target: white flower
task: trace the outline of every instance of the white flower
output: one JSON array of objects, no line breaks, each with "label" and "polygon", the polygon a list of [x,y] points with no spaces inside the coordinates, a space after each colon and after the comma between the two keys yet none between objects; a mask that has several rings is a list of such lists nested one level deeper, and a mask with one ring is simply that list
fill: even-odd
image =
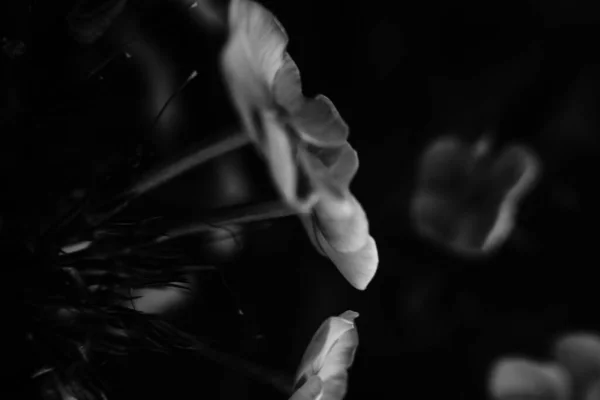
[{"label": "white flower", "polygon": [[358,334],[353,320],[358,317],[358,313],[351,311],[347,311],[337,317],[330,317],[317,330],[305,352],[296,375],[296,387],[300,387],[313,376],[318,375],[323,383],[322,393],[316,398],[320,400],[341,400],[347,392],[348,370],[352,365],[358,344]]},{"label": "white flower", "polygon": [[309,100],[303,96],[299,69],[286,51],[288,37],[282,26],[272,14],[257,3],[246,0],[231,0],[229,14],[230,36],[222,55],[222,68],[232,99],[245,129],[267,164],[276,187],[287,204],[300,213],[314,245],[328,256],[353,286],[362,290],[366,288],[376,272],[378,261],[376,243],[369,234],[368,221],[364,211],[354,196],[350,193],[349,186],[358,168],[358,156],[347,141],[349,129],[330,100],[321,95]]}]

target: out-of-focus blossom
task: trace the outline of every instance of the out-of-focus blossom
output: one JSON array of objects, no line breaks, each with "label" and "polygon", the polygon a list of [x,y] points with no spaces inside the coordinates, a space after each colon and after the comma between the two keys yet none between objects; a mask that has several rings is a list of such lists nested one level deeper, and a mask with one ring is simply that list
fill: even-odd
[{"label": "out-of-focus blossom", "polygon": [[560,339],[555,346],[555,361],[546,363],[537,362],[523,358],[505,358],[498,361],[492,369],[490,383],[490,392],[494,399],[502,400],[517,399],[546,400],[600,400],[600,337],[589,334],[573,334]]},{"label": "out-of-focus blossom", "polygon": [[354,322],[359,314],[353,311],[347,311],[339,316],[327,319],[319,328],[313,337],[302,358],[295,380],[297,388],[302,387],[312,376],[319,376],[323,382],[322,393],[316,398],[322,400],[338,400],[344,398],[347,390],[348,370],[352,365],[358,344],[358,334]]},{"label": "out-of-focus blossom", "polygon": [[301,214],[313,242],[321,252],[329,257],[353,286],[363,290],[374,276],[378,263],[377,249],[373,238],[369,235],[368,222],[364,211],[354,196],[350,193],[349,186],[358,168],[358,156],[347,141],[349,129],[329,99],[321,95],[311,99],[303,97],[299,69],[286,51],[288,39],[283,27],[270,12],[257,3],[245,0],[231,0],[228,19],[230,36],[222,55],[222,67],[226,83],[245,130],[266,162],[276,187],[287,204]]},{"label": "out-of-focus blossom", "polygon": [[515,218],[520,200],[532,188],[540,173],[541,167],[539,160],[532,152],[523,146],[515,145],[506,148],[498,154],[491,154],[489,140],[485,137],[471,146],[453,137],[445,137],[435,141],[425,152],[420,163],[416,191],[411,203],[411,215],[416,229],[419,234],[465,255],[482,255],[494,250],[504,243],[511,233],[515,225]]}]

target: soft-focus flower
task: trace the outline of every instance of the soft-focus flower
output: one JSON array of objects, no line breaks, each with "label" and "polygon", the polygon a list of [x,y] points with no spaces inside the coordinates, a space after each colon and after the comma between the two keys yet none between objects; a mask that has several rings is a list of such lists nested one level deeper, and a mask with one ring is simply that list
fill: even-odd
[{"label": "soft-focus flower", "polygon": [[222,68],[232,99],[247,133],[266,162],[276,187],[287,204],[304,215],[303,220],[315,245],[332,260],[353,286],[363,290],[374,276],[378,263],[377,249],[373,238],[369,235],[368,222],[364,211],[348,188],[358,168],[358,156],[348,142],[348,128],[329,99],[321,95],[311,99],[303,97],[299,69],[286,51],[288,38],[283,28],[272,14],[256,2],[244,0],[232,0],[229,11],[229,24],[230,36],[222,55]]},{"label": "soft-focus flower", "polygon": [[508,358],[502,359],[496,363],[491,372],[490,389],[493,398],[500,400],[519,399],[544,400],[600,400],[600,337],[589,334],[578,334],[567,336],[558,341],[555,347],[555,362],[541,363],[523,358]]},{"label": "soft-focus flower", "polygon": [[338,400],[344,397],[347,391],[348,371],[352,364],[358,344],[358,334],[353,320],[358,317],[358,313],[351,311],[347,311],[337,317],[330,317],[321,325],[313,337],[302,358],[295,380],[297,388],[302,386],[308,380],[315,375],[320,377],[323,383],[322,394],[316,399],[327,400]]},{"label": "soft-focus flower", "polygon": [[485,138],[470,146],[453,137],[445,137],[435,141],[425,152],[420,163],[416,192],[411,202],[411,214],[417,231],[421,235],[444,245],[461,254],[470,255],[479,255],[488,253],[496,249],[505,242],[514,228],[517,209],[520,201],[536,181],[540,172],[540,162],[532,152],[524,147],[516,145],[505,148],[502,152],[496,155],[490,153],[490,142]]}]

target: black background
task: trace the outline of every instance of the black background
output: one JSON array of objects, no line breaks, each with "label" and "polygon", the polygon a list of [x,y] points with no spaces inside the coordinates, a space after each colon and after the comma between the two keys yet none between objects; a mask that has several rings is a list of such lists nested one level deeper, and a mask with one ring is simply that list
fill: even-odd
[{"label": "black background", "polygon": [[[487,373],[493,360],[503,354],[525,354],[539,358],[549,357],[552,341],[563,332],[598,328],[597,231],[600,71],[598,66],[597,19],[590,2],[559,1],[487,2],[356,2],[311,0],[303,2],[263,2],[279,18],[290,36],[289,51],[302,71],[305,95],[324,94],[331,98],[351,129],[351,141],[362,163],[352,189],[367,211],[380,254],[380,269],[366,292],[354,291],[328,261],[315,252],[295,218],[255,227],[236,256],[221,263],[228,289],[219,275],[201,275],[200,295],[180,319],[187,329],[217,341],[221,348],[291,376],[312,334],[324,319],[352,308],[361,314],[357,321],[361,344],[350,378],[348,398],[484,398]],[[37,2],[30,14],[27,2],[4,3],[0,36],[25,42],[26,54],[11,59],[2,53],[2,173],[14,186],[6,185],[3,201],[17,198],[21,208],[41,217],[51,212],[43,200],[48,193],[82,185],[109,155],[128,148],[147,135],[149,119],[135,107],[144,100],[144,81],[128,59],[119,55],[95,77],[85,80],[86,73],[112,52],[110,44],[79,45],[67,33],[65,16],[73,3]],[[470,142],[486,131],[493,131],[497,146],[517,142],[533,147],[543,162],[543,177],[520,209],[518,229],[501,251],[490,259],[465,260],[416,237],[409,224],[408,203],[414,186],[415,166],[422,149],[434,138],[451,132]],[[149,22],[144,34],[154,36],[175,63],[174,73],[181,81],[195,68],[200,76],[181,94],[186,125],[166,140],[177,148],[235,118],[227,106],[214,57],[223,37],[202,37],[180,14],[156,13],[163,5],[157,1],[138,5]],[[183,354],[175,358],[132,354],[127,364],[114,375],[115,398],[282,398],[272,389]],[[148,200],[170,214],[193,213],[196,207],[213,207],[223,199],[212,193],[211,165]],[[271,197],[263,170],[250,153],[241,157],[251,168],[255,197]],[[40,128],[32,128],[33,115],[49,114]],[[57,103],[67,106],[50,112]]]}]

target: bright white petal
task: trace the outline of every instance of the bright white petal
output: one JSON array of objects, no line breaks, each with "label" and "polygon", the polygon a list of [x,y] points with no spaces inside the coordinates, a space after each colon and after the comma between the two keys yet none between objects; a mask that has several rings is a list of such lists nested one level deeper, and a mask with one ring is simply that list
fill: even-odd
[{"label": "bright white petal", "polygon": [[365,212],[354,197],[350,195],[347,200],[340,201],[328,196],[322,196],[320,200],[315,207],[315,214],[301,214],[300,218],[309,235],[310,240],[320,253],[329,258],[352,286],[364,291],[373,278],[378,268],[378,252],[375,240],[369,234],[369,227]]},{"label": "bright white petal", "polygon": [[337,251],[330,246],[327,240],[323,237],[321,233],[317,231],[317,239],[325,253],[337,267],[340,272],[353,287],[360,290],[365,290],[374,277],[378,267],[378,252],[375,240],[370,235],[362,248],[354,252],[344,253]]},{"label": "bright white petal", "polygon": [[336,251],[345,253],[354,252],[362,248],[368,239],[369,235],[369,226],[366,214],[364,210],[354,196],[350,195],[345,199],[339,200],[325,193],[323,193],[319,201],[314,207],[314,211],[318,221],[318,225],[323,235],[329,243]]},{"label": "bright white petal", "polygon": [[352,365],[356,349],[358,345],[358,335],[353,321],[359,314],[352,311],[347,311],[338,317],[332,317],[326,320],[319,328],[313,337],[302,359],[296,378],[296,383],[308,380],[311,376],[318,375],[323,381],[323,391],[319,399],[341,399],[345,395],[347,386],[347,370]]},{"label": "bright white petal", "polygon": [[570,383],[568,373],[559,364],[541,364],[529,360],[517,358],[508,358],[500,361],[494,366],[491,373],[490,386],[490,391],[493,398],[501,400],[504,399],[524,397],[529,399],[552,400],[568,400],[570,393],[569,387]]},{"label": "bright white petal", "polygon": [[242,119],[245,128],[254,140],[258,140],[258,134],[252,118],[253,110],[271,107],[273,102],[272,86],[275,75],[284,64],[283,57],[288,40],[285,32],[280,24],[270,12],[257,3],[245,0],[232,0],[229,7],[229,16],[230,36],[221,57],[222,70],[233,101]]}]

